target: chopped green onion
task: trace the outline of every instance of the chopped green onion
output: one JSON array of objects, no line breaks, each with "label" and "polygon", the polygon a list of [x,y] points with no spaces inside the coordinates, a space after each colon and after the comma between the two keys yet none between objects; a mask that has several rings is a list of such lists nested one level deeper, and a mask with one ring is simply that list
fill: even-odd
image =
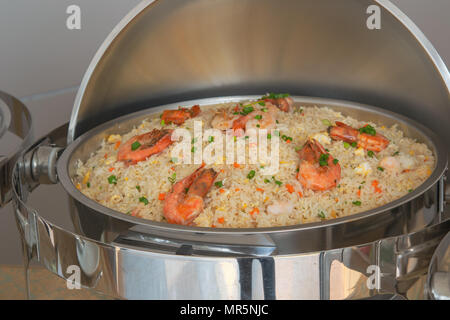
[{"label": "chopped green onion", "polygon": [[178,162],[178,158],[174,157],[172,157],[171,160],[172,163],[177,163]]},{"label": "chopped green onion", "polygon": [[108,177],[108,180],[109,184],[117,184],[117,177],[114,175],[112,175]]},{"label": "chopped green onion", "polygon": [[282,135],[281,139],[282,137],[282,140],[286,141],[288,138],[286,135]]},{"label": "chopped green onion", "polygon": [[233,138],[235,142],[237,141],[237,137],[235,135]]},{"label": "chopped green onion", "polygon": [[270,93],[266,95],[261,98],[262,99],[276,99],[285,98],[290,96],[290,94],[286,93],[280,93],[278,94],[274,93]]},{"label": "chopped green onion", "polygon": [[169,177],[168,178],[169,182],[172,184],[174,184],[176,180],[176,173],[174,173]]},{"label": "chopped green onion", "polygon": [[261,111],[266,112],[269,110],[266,108],[262,108]]},{"label": "chopped green onion", "polygon": [[255,176],[256,172],[253,170],[252,170],[248,173],[247,178],[250,179],[251,179]]},{"label": "chopped green onion", "polygon": [[321,120],[323,124],[327,126],[331,126],[332,125],[330,121],[327,119],[323,119]]},{"label": "chopped green onion", "polygon": [[149,202],[147,198],[145,197],[140,197],[139,200],[139,202],[141,202],[145,204],[146,205],[148,205]]},{"label": "chopped green onion", "polygon": [[267,139],[271,139],[271,137],[272,137],[270,133],[268,134],[267,135]]},{"label": "chopped green onion", "polygon": [[351,145],[354,149],[355,148],[357,147],[357,143],[356,142],[352,142]]},{"label": "chopped green onion", "polygon": [[283,185],[282,184],[282,182],[277,180],[275,180],[275,183],[279,186]]},{"label": "chopped green onion", "polygon": [[214,136],[209,136],[208,138],[208,142],[211,142],[209,143],[214,142]]},{"label": "chopped green onion", "polygon": [[339,161],[338,159],[333,159],[333,164],[337,164]]},{"label": "chopped green onion", "polygon": [[325,213],[322,211],[320,211],[320,213],[318,215],[319,218],[322,219],[326,219]]},{"label": "chopped green onion", "polygon": [[396,152],[391,155],[394,156],[395,156],[399,154],[399,151],[396,151]]},{"label": "chopped green onion", "polygon": [[367,152],[367,155],[372,158],[374,156],[374,152],[370,150]]},{"label": "chopped green onion", "polygon": [[219,188],[222,187],[223,187],[223,182],[221,181],[217,181],[216,183],[215,181],[215,186]]},{"label": "chopped green onion", "polygon": [[251,106],[244,106],[242,111],[241,113],[242,115],[246,115],[254,111],[254,108]]},{"label": "chopped green onion", "polygon": [[131,146],[131,150],[134,151],[138,149],[141,145],[138,141],[135,141]]},{"label": "chopped green onion", "polygon": [[262,115],[256,115],[254,118],[258,120],[261,120],[262,119]]},{"label": "chopped green onion", "polygon": [[361,204],[361,201],[357,200],[358,201],[353,201],[352,204],[357,206],[361,206],[362,202]]},{"label": "chopped green onion", "polygon": [[[261,101],[257,103],[260,104],[258,105],[265,106],[265,102]],[[267,109],[266,108],[266,110],[267,110]]]},{"label": "chopped green onion", "polygon": [[136,189],[140,192],[141,191],[141,187],[138,185],[137,184]]},{"label": "chopped green onion", "polygon": [[191,150],[192,153],[195,153],[196,149],[195,147],[192,147]]},{"label": "chopped green onion", "polygon": [[260,125],[258,124],[255,126],[258,128],[260,128]]},{"label": "chopped green onion", "polygon": [[343,144],[345,149],[349,149],[350,148],[350,144],[349,143],[344,141]]},{"label": "chopped green onion", "polygon": [[382,167],[377,167],[378,170],[383,172],[384,170],[384,168]]},{"label": "chopped green onion", "polygon": [[245,139],[249,139],[249,136],[245,136]]},{"label": "chopped green onion", "polygon": [[324,166],[328,165],[328,162],[329,154],[321,154],[319,158],[319,164],[320,166]]},{"label": "chopped green onion", "polygon": [[295,106],[294,113],[303,113],[303,108],[297,106],[296,108]]},{"label": "chopped green onion", "polygon": [[163,120],[161,120],[161,126],[164,126],[165,125],[165,121]]},{"label": "chopped green onion", "polygon": [[270,183],[270,180],[266,178],[264,179],[264,183]]},{"label": "chopped green onion", "polygon": [[197,142],[197,138],[193,138],[191,142],[193,144]]},{"label": "chopped green onion", "polygon": [[87,182],[87,187],[90,188],[90,182]]},{"label": "chopped green onion", "polygon": [[367,125],[359,129],[360,134],[361,133],[364,133],[374,136],[376,135],[376,130],[371,126],[369,125]]},{"label": "chopped green onion", "polygon": [[413,190],[414,189],[409,189],[408,192],[412,192]]}]

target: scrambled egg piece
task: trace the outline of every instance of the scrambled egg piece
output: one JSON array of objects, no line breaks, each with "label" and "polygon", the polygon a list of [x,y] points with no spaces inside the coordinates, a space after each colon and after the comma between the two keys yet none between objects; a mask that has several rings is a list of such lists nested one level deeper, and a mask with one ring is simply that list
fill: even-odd
[{"label": "scrambled egg piece", "polygon": [[312,138],[319,142],[320,144],[324,145],[329,144],[331,143],[331,139],[328,134],[327,132],[320,132],[315,134],[310,138]]},{"label": "scrambled egg piece", "polygon": [[372,169],[369,163],[367,162],[361,162],[358,167],[354,169],[356,174],[363,175],[361,176],[366,176],[370,174],[372,171]]},{"label": "scrambled egg piece", "polygon": [[354,152],[356,156],[364,156],[365,153],[363,148],[359,147],[360,148],[357,148]]},{"label": "scrambled egg piece", "polygon": [[116,134],[112,134],[108,137],[107,142],[110,143],[115,143],[122,140],[121,135]]}]

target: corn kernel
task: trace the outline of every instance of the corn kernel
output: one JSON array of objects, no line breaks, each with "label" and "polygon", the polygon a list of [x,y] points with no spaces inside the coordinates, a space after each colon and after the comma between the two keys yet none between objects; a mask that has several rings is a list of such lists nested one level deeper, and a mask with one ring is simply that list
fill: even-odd
[{"label": "corn kernel", "polygon": [[87,183],[89,180],[91,172],[91,170],[89,170],[86,174],[83,179],[83,184],[87,184]]}]

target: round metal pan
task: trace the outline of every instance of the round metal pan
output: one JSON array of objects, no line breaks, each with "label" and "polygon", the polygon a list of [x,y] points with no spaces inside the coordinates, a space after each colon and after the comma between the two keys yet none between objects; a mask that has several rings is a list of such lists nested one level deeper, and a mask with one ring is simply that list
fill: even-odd
[{"label": "round metal pan", "polygon": [[[231,247],[238,251],[258,243],[261,247],[254,250],[261,254],[286,254],[322,250],[369,242],[375,239],[415,231],[435,222],[441,211],[438,184],[447,169],[447,150],[442,140],[426,127],[401,115],[375,107],[344,101],[294,96],[295,104],[306,105],[328,106],[347,115],[361,120],[372,121],[389,126],[396,124],[408,136],[426,144],[433,152],[436,158],[436,166],[429,178],[419,187],[412,192],[383,206],[345,217],[320,222],[280,227],[243,229],[231,228],[206,228],[182,226],[148,220],[126,215],[103,206],[83,195],[72,183],[75,163],[78,159],[85,160],[97,149],[102,139],[111,133],[125,133],[151,114],[175,108],[181,105],[187,106],[196,104],[207,105],[223,102],[240,101],[244,99],[255,99],[259,96],[231,96],[179,102],[133,113],[107,122],[83,134],[67,147],[58,161],[57,170],[59,180],[74,202],[74,216],[78,223],[80,232],[94,239],[116,238],[121,235],[130,240],[148,242],[152,247],[156,244],[161,245],[161,240],[177,243],[181,241],[207,245],[208,250],[223,252],[220,248]],[[219,246],[218,250],[210,249]]]}]

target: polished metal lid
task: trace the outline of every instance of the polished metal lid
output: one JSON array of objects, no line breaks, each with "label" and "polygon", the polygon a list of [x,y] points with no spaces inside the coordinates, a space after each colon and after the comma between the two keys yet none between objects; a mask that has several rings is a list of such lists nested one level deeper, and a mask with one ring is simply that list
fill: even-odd
[{"label": "polished metal lid", "polygon": [[[309,0],[286,0],[281,4],[275,0],[190,0],[144,0],[117,25],[101,46],[92,61],[81,84],[74,106],[69,127],[68,142],[72,141],[86,131],[116,117],[153,106],[194,99],[218,96],[260,94],[279,91],[301,96],[311,96],[352,101],[377,106],[407,116],[424,124],[442,136],[450,136],[450,102],[449,97],[450,77],[444,64],[430,43],[412,21],[387,0],[369,0],[337,2],[333,0],[316,1],[313,6]],[[367,28],[368,7],[375,4],[380,9],[381,29]]]}]

